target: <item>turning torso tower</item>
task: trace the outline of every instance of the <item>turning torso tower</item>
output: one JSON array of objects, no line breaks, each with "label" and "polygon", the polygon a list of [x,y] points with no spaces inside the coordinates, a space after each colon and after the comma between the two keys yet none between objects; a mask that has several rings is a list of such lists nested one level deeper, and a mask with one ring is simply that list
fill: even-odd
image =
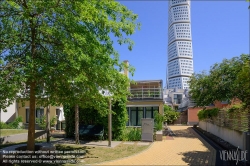
[{"label": "turning torso tower", "polygon": [[181,89],[188,89],[189,87],[187,83],[188,79],[192,75],[193,71],[193,61],[192,42],[191,31],[190,8],[190,0],[169,0],[169,6],[168,10],[169,14],[168,23],[168,60],[167,83],[167,88],[170,89],[174,88]]}]

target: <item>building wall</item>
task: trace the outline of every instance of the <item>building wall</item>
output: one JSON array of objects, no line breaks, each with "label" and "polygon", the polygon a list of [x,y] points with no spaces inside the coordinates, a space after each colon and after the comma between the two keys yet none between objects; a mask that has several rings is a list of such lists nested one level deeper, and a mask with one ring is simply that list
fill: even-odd
[{"label": "building wall", "polygon": [[[18,102],[18,115],[21,116],[22,116],[23,120],[24,125],[25,124],[29,124],[27,123],[26,122],[26,108],[29,108],[29,101],[25,101],[23,106],[22,103],[23,102]],[[58,106],[59,107],[55,106],[51,106],[50,109],[50,118],[51,118],[55,116],[56,116],[56,109],[61,108]],[[44,109],[44,115],[46,115],[46,111],[47,111],[46,107],[43,107]],[[41,108],[42,108],[42,107],[38,107]]]},{"label": "building wall", "polygon": [[1,110],[0,121],[3,122],[12,122],[16,117],[16,102],[15,102],[8,107],[7,108],[7,112],[3,112],[3,110]]},{"label": "building wall", "polygon": [[197,124],[199,122],[198,115],[197,116],[198,112],[203,108],[197,107],[199,108],[189,108],[187,113],[188,115],[188,124],[190,125]]},{"label": "building wall", "polygon": [[218,126],[208,122],[200,121],[199,123],[199,127],[204,130],[213,134],[228,142],[237,147],[238,147],[243,150],[246,150],[245,142],[244,138],[244,134],[245,133],[234,130],[233,130],[223,127]]}]

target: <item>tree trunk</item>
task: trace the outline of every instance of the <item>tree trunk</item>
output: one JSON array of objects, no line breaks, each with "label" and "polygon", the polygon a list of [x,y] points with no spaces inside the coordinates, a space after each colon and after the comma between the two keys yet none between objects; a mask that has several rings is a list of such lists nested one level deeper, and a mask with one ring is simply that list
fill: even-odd
[{"label": "tree trunk", "polygon": [[50,107],[48,104],[46,114],[46,128],[47,132],[46,130],[47,134],[47,143],[51,142],[50,141],[50,135],[51,137],[50,132]]},{"label": "tree trunk", "polygon": [[79,139],[79,108],[77,104],[75,106],[75,140],[76,144],[80,144]]},{"label": "tree trunk", "polygon": [[28,135],[27,150],[34,151],[35,149],[35,107],[36,103],[35,90],[36,83],[34,81],[30,83],[30,103],[29,120]]},{"label": "tree trunk", "polygon": [[109,98],[109,107],[108,122],[108,146],[111,147],[112,135],[112,105],[111,98]]}]

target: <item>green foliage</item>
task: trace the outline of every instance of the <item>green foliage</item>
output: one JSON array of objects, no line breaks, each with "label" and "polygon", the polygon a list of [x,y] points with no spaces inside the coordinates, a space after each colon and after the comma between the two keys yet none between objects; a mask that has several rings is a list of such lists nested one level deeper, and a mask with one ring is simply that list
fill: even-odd
[{"label": "green foliage", "polygon": [[[35,113],[35,104],[48,105],[59,105],[63,103],[67,103],[71,105],[78,105],[84,108],[94,107],[104,115],[107,111],[108,107],[106,102],[106,98],[99,94],[99,88],[103,88],[109,90],[113,95],[113,101],[119,100],[120,97],[128,94],[129,79],[118,72],[126,66],[120,62],[119,55],[113,46],[114,38],[120,44],[128,44],[128,50],[132,49],[133,43],[127,36],[132,35],[136,29],[140,29],[140,25],[137,21],[138,16],[125,6],[116,1],[102,1],[98,0],[84,1],[74,1],[68,0],[60,1],[56,0],[44,1],[25,1],[5,0],[0,2],[0,86],[0,108],[4,109],[17,98],[24,98],[30,101],[30,113]],[[34,114],[30,118],[28,137],[28,150],[34,150],[35,118]],[[133,68],[129,66],[128,71],[133,72]],[[22,87],[27,84],[29,90]]]},{"label": "green foliage", "polygon": [[[127,101],[126,97],[123,97],[116,101],[112,106],[112,113],[113,111],[112,118],[112,135],[114,140],[122,140],[122,138],[126,129],[126,122],[128,121],[128,117],[126,107],[126,101]],[[108,112],[104,113],[104,114],[100,111],[99,111],[92,107],[88,108],[81,108],[80,106],[79,111],[79,124],[84,124],[89,125],[93,124],[94,125],[99,124],[104,126],[104,136],[107,137],[108,129]],[[65,106],[64,104],[64,111],[66,126],[65,130],[67,138],[68,137],[72,137],[74,136],[75,128],[75,113],[74,108],[66,104]]]},{"label": "green foliage", "polygon": [[0,129],[12,129],[12,127],[4,122],[0,122]]},{"label": "green foliage", "polygon": [[42,115],[44,116],[39,117],[41,118],[36,118],[36,122],[40,128],[41,127],[44,131],[46,128],[46,116]]},{"label": "green foliage", "polygon": [[22,117],[20,116],[18,116],[14,121],[8,124],[4,123],[5,122],[0,122],[0,129],[18,129],[19,127],[19,123],[22,122]]},{"label": "green foliage", "polygon": [[236,83],[238,86],[238,88],[234,90],[236,90],[236,92],[240,94],[241,98],[240,98],[245,105],[250,108],[250,60],[248,59],[246,60],[245,60],[243,65],[242,66],[241,71],[239,72],[235,81],[235,85]]},{"label": "green foliage", "polygon": [[155,111],[154,114],[155,127],[157,131],[162,130],[163,126],[164,116],[159,113],[157,112],[159,111]]},{"label": "green foliage", "polygon": [[57,121],[57,118],[55,116],[51,118],[50,121],[50,126],[53,127],[54,127]]},{"label": "green foliage", "polygon": [[180,113],[172,109],[170,106],[164,105],[164,121],[168,123],[168,124],[172,124],[173,122],[179,118],[180,114]]},{"label": "green foliage", "polygon": [[[46,117],[47,116],[43,115],[39,118],[36,118],[36,122],[40,128],[41,127],[44,131],[46,128],[46,124],[47,120],[46,122]],[[56,117],[52,117],[50,120],[50,127],[54,127],[56,123],[57,118]]]},{"label": "green foliage", "polygon": [[237,111],[242,110],[243,106],[242,104],[236,104],[227,109],[228,114],[229,113],[233,113]]},{"label": "green foliage", "polygon": [[23,120],[21,116],[18,116],[14,121],[9,124],[11,126],[12,126],[13,129],[15,129],[19,128],[19,123],[22,122],[23,122]]},{"label": "green foliage", "polygon": [[123,137],[121,137],[118,139],[116,140],[123,141],[140,141],[141,139],[141,128],[131,127],[127,127],[125,130],[125,131],[122,136]]},{"label": "green foliage", "polygon": [[198,116],[199,120],[212,119],[213,117],[217,117],[219,112],[219,109],[217,108],[208,109],[204,108],[206,109],[201,110],[198,112]]},{"label": "green foliage", "polygon": [[190,94],[195,101],[197,106],[206,106],[210,104],[215,102],[216,100],[220,101],[224,101],[226,100],[230,101],[234,98],[237,98],[246,103],[250,105],[249,101],[250,91],[250,83],[249,76],[250,72],[249,61],[249,55],[243,54],[239,57],[235,57],[231,59],[224,59],[221,63],[217,63],[212,66],[209,73],[203,72],[200,74],[193,74],[189,81],[190,87]]}]

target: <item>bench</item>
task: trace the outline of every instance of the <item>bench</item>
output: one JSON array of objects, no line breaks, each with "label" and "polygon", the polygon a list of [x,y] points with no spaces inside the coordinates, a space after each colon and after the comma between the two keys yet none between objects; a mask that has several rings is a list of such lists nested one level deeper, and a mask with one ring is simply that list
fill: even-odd
[{"label": "bench", "polygon": [[104,127],[101,125],[79,125],[79,137],[89,136],[90,137],[97,137],[102,140],[104,139],[103,134],[104,136]]}]

